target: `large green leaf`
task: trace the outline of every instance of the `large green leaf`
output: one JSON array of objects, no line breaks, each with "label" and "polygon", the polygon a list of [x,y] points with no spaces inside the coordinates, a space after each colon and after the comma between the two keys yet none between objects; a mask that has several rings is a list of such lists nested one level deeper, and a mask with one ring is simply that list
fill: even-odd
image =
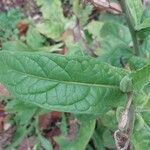
[{"label": "large green leaf", "polygon": [[99,62],[99,61],[93,58],[81,57],[68,57],[46,53],[36,53],[18,52],[2,51],[0,54],[0,81],[2,81],[10,91],[14,97],[18,99],[33,103],[42,107],[53,110],[65,111],[69,112],[78,113],[84,113],[101,114],[108,111],[110,108],[118,106],[119,104],[123,104],[126,97],[119,89],[119,84],[121,80],[127,73],[125,70],[116,68],[104,63]]}]

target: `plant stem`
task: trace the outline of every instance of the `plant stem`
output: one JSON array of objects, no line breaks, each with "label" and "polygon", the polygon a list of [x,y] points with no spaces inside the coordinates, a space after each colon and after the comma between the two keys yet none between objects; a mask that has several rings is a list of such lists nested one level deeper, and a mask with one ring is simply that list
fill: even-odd
[{"label": "plant stem", "polygon": [[133,25],[132,22],[130,15],[130,14],[127,7],[126,6],[126,0],[118,0],[121,6],[122,10],[125,15],[125,18],[127,23],[132,37],[133,45],[134,50],[133,53],[138,56],[139,54],[139,44],[137,35],[136,30],[135,30]]}]

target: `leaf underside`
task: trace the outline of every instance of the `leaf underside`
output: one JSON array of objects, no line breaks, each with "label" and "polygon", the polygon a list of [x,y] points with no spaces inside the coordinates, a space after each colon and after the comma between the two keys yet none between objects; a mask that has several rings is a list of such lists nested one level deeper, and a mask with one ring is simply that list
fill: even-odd
[{"label": "leaf underside", "polygon": [[126,95],[122,93],[119,89],[119,84],[121,79],[128,73],[122,69],[119,69],[106,64],[102,63],[95,59],[84,57],[67,57],[53,54],[36,52],[18,52],[2,51],[0,54],[0,81],[6,86],[13,96],[19,100],[30,102],[47,109],[77,113],[97,114],[101,114],[107,111],[111,108],[119,105],[125,103]]}]

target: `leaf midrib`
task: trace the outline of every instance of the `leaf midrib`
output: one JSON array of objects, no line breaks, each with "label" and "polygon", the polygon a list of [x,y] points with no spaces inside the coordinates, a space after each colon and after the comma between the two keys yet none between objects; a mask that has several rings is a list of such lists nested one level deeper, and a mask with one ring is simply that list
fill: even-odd
[{"label": "leaf midrib", "polygon": [[109,88],[114,88],[119,89],[119,86],[115,85],[111,85],[99,84],[94,84],[82,82],[76,82],[78,81],[75,82],[74,80],[74,82],[62,80],[61,81],[59,80],[54,79],[46,78],[39,76],[27,73],[26,73],[16,70],[9,69],[12,71],[18,72],[18,73],[29,76],[35,78],[37,78],[43,80],[54,82],[58,82],[66,84],[70,84],[79,85],[92,87],[90,86],[94,87],[98,87]]}]

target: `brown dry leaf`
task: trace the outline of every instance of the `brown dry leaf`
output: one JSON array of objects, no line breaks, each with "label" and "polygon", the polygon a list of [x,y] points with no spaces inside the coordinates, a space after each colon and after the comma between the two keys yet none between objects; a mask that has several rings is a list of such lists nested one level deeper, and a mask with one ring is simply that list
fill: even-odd
[{"label": "brown dry leaf", "polygon": [[19,31],[19,36],[25,35],[28,29],[28,24],[24,23],[25,22],[21,22],[17,24],[17,28]]},{"label": "brown dry leaf", "polygon": [[6,88],[0,83],[0,96],[10,96],[10,94]]},{"label": "brown dry leaf", "polygon": [[53,146],[53,149],[55,150],[59,150],[59,146],[58,145],[53,138],[53,137],[58,136],[61,134],[60,128],[57,125],[57,124],[61,119],[61,113],[59,112],[54,111],[54,112],[47,113],[40,116],[39,119],[39,125],[40,129],[44,130],[43,131],[43,135],[50,141]]},{"label": "brown dry leaf", "polygon": [[117,3],[114,2],[110,3],[110,10],[109,11],[114,14],[118,14],[122,13],[122,11],[121,6]]},{"label": "brown dry leaf", "polygon": [[59,121],[61,117],[61,113],[59,112],[52,112],[44,114],[39,117],[39,127],[42,129],[46,129],[51,126],[52,122],[54,124],[58,121]]},{"label": "brown dry leaf", "polygon": [[33,137],[25,138],[22,143],[17,150],[32,150],[32,149],[36,143],[36,137],[32,136]]},{"label": "brown dry leaf", "polygon": [[9,129],[0,134],[0,149],[2,149],[10,145],[12,140],[12,138],[16,129],[15,127],[10,127]]},{"label": "brown dry leaf", "polygon": [[67,138],[70,140],[74,140],[76,136],[76,134],[78,131],[78,120],[76,119],[72,119],[74,120],[69,120],[69,130]]},{"label": "brown dry leaf", "polygon": [[6,118],[6,116],[7,116],[3,105],[1,103],[0,106],[0,135],[4,130],[4,126]]},{"label": "brown dry leaf", "polygon": [[106,0],[90,0],[90,1],[96,8],[97,9],[101,12],[101,11],[105,11],[109,12],[113,14],[121,14],[122,12],[122,10],[119,4],[114,2],[110,2],[110,3]]}]

